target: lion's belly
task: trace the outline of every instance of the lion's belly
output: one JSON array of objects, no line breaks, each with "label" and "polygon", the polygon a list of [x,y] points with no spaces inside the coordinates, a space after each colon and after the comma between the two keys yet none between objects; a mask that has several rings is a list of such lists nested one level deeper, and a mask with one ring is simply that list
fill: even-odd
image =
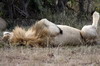
[{"label": "lion's belly", "polygon": [[66,44],[73,44],[71,45],[76,44],[74,45],[79,44],[83,43],[82,42],[81,35],[80,34],[80,30],[79,30],[75,28],[63,25],[59,25],[57,26],[63,30],[63,34],[61,35],[57,35],[59,36],[54,37],[54,39],[53,43],[56,44],[63,44],[61,45]]}]

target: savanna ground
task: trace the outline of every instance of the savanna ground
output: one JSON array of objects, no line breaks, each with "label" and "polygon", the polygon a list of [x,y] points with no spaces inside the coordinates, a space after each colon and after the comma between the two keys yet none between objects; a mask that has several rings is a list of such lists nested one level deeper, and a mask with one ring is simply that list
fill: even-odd
[{"label": "savanna ground", "polygon": [[68,46],[64,47],[48,48],[40,48],[32,47],[34,48],[24,47],[11,47],[7,48],[7,47],[0,48],[0,66],[100,66],[100,45],[95,45],[97,46]]},{"label": "savanna ground", "polygon": [[59,47],[61,46],[57,47],[50,48],[48,47],[45,48],[33,47],[17,46],[19,47],[12,46],[8,46],[10,45],[3,43],[1,40],[0,45],[0,66],[100,66],[100,45],[86,46],[88,45],[82,46],[84,45],[76,46],[69,46]]}]

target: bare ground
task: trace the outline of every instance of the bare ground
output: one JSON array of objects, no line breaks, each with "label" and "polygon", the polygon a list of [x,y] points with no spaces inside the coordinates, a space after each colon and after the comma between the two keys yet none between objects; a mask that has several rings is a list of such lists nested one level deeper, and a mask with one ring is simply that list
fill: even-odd
[{"label": "bare ground", "polygon": [[100,46],[98,45],[94,46],[69,46],[63,47],[47,48],[40,48],[32,47],[34,48],[24,47],[12,47],[8,48],[6,47],[0,48],[0,66],[100,66]]}]

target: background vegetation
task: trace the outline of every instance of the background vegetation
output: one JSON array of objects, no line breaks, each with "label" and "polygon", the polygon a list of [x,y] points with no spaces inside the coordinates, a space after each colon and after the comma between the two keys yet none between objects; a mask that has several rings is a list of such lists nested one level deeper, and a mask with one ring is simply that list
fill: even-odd
[{"label": "background vegetation", "polygon": [[0,16],[4,18],[7,22],[8,24],[8,28],[9,28],[13,27],[17,25],[26,26],[33,24],[36,20],[38,20],[42,18],[46,18],[53,22],[55,22],[57,24],[65,24],[70,25],[74,27],[81,28],[82,26],[82,25],[86,24],[90,24],[92,19],[91,14],[96,10],[100,12],[100,0],[1,0],[0,3]]}]

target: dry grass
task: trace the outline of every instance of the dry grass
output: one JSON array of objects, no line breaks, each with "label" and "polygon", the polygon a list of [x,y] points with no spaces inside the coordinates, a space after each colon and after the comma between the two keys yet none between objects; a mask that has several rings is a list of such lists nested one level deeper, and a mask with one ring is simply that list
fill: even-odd
[{"label": "dry grass", "polygon": [[0,48],[0,66],[100,66],[100,46],[98,45],[94,46],[69,46],[63,47],[47,48],[40,48],[32,47],[34,48],[24,47],[12,47],[8,48],[6,47]]}]

